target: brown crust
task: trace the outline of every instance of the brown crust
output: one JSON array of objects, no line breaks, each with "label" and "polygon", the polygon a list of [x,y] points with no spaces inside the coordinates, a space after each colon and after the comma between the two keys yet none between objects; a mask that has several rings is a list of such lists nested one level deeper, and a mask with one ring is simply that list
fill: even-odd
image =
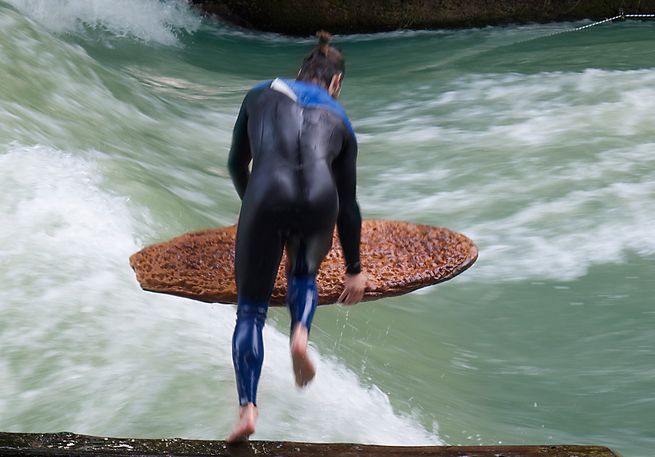
[{"label": "brown crust", "polygon": [[[364,301],[402,294],[451,279],[467,269],[476,261],[478,252],[474,243],[462,234],[443,228],[397,221],[365,220],[362,225],[361,252],[362,265],[369,277],[373,288],[367,289]],[[224,228],[203,230],[182,235],[166,242],[147,247],[131,256],[130,263],[142,288],[149,291],[176,295],[212,303],[236,303],[236,288],[234,278],[234,245],[236,225]],[[342,290],[343,278],[345,271],[343,257],[335,230],[332,248],[323,262],[318,276],[319,304],[335,303]],[[284,305],[286,290],[284,271],[286,263],[285,257],[280,265],[270,305]]]}]

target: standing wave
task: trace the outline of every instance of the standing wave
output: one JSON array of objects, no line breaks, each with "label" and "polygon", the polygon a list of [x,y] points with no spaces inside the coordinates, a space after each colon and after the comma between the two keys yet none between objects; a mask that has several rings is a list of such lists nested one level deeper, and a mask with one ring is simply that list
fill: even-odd
[{"label": "standing wave", "polygon": [[[189,138],[214,138],[193,118],[203,116],[205,124],[226,128],[227,116],[190,110],[154,95],[127,75],[96,58],[60,35],[90,30],[164,44],[177,44],[177,33],[193,31],[199,18],[179,1],[107,2],[14,0],[0,4],[0,68],[6,76],[0,88],[0,212],[9,222],[0,227],[0,365],[0,430],[28,432],[60,431],[117,436],[153,437],[224,438],[238,414],[230,352],[235,310],[231,307],[199,305],[179,298],[148,294],[139,289],[126,259],[162,228],[147,205],[139,205],[130,191],[133,182],[142,179],[138,191],[165,200],[157,190],[173,174],[187,193],[189,174],[213,184],[217,179],[193,168],[199,156]],[[363,385],[352,370],[312,349],[320,373],[312,387],[302,392],[295,390],[288,352],[288,337],[271,325],[265,331],[267,354],[259,399],[263,412],[256,438],[313,441],[344,441],[383,444],[439,444],[436,432],[425,430],[416,419],[395,413],[386,394],[376,387]],[[169,143],[180,144],[197,154],[185,156]],[[172,156],[187,157],[190,164],[184,169]],[[198,200],[200,190],[183,201],[189,204]],[[158,141],[174,133],[177,141]]]},{"label": "standing wave", "polygon": [[[138,286],[128,264],[128,256],[142,245],[139,238],[151,228],[147,209],[135,205],[130,199],[104,189],[102,170],[97,166],[94,152],[75,155],[45,146],[27,146],[14,142],[0,148],[0,211],[10,223],[0,225],[0,347],[0,429],[4,431],[38,432],[67,430],[87,434],[144,437],[224,438],[237,415],[237,402],[230,353],[235,310],[231,306],[198,304],[184,299],[145,293]],[[395,414],[386,395],[375,387],[364,387],[352,371],[312,350],[320,372],[314,385],[302,392],[294,388],[287,336],[268,325],[265,332],[266,354],[259,402],[263,412],[257,437],[261,439],[364,442],[386,444],[416,444],[439,443],[438,438],[421,427],[414,419]]]},{"label": "standing wave", "polygon": [[178,34],[194,32],[200,26],[201,18],[186,2],[175,0],[113,0],[109,1],[101,0],[6,0],[19,11],[54,33],[77,33],[92,29],[104,31],[116,36],[134,38],[148,42],[153,42],[165,45],[177,44]]}]

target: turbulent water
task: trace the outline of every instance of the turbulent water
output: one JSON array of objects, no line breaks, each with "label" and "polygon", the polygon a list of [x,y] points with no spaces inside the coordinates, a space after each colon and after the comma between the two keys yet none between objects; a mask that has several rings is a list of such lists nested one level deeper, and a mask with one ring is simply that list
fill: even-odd
[{"label": "turbulent water", "polygon": [[[318,364],[318,379],[305,392],[294,388],[288,353],[288,318],[284,309],[271,310],[265,333],[266,355],[260,390],[258,439],[395,444],[522,444],[563,443],[608,445],[627,457],[650,456],[655,446],[655,117],[655,22],[628,21],[557,34],[585,23],[336,37],[348,64],[342,100],[360,140],[358,196],[364,217],[406,220],[450,227],[475,239],[481,253],[477,265],[453,281],[407,295],[349,308],[321,307],[315,318],[312,353]],[[136,249],[190,230],[235,223],[240,203],[225,169],[231,131],[243,94],[255,83],[276,76],[292,76],[312,41],[241,31],[203,19],[184,4],[171,1],[4,0],[0,10],[0,431],[71,432],[112,436],[223,439],[238,414],[230,351],[235,308],[146,293],[139,288],[127,260]]]}]

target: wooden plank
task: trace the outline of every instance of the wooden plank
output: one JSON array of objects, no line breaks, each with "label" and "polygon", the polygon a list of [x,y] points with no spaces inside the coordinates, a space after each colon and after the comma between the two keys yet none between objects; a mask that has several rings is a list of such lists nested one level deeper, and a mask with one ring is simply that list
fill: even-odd
[{"label": "wooden plank", "polygon": [[240,457],[391,457],[621,457],[608,448],[599,446],[559,445],[515,446],[390,446],[332,443],[313,443],[258,441],[228,445],[223,441],[213,441],[174,439],[139,439],[99,437],[66,433],[42,434],[0,432],[0,456],[33,457],[138,457],[158,456],[184,457],[201,456]]}]

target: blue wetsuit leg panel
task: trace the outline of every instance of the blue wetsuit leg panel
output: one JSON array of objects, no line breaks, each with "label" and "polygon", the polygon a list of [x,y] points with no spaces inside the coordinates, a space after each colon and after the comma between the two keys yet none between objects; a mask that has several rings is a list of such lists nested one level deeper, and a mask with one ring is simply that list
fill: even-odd
[{"label": "blue wetsuit leg panel", "polygon": [[[289,308],[291,319],[291,334],[298,322],[310,330],[311,325],[318,301],[318,293],[316,281],[316,276],[321,262],[331,247],[333,224],[328,225],[328,230],[314,231],[307,230],[300,236],[291,236],[287,241],[287,251],[291,265],[291,270],[287,276],[287,304]],[[325,208],[324,212],[329,214],[329,209]]]},{"label": "blue wetsuit leg panel", "polygon": [[293,332],[295,326],[299,323],[310,330],[312,321],[316,308],[318,300],[318,295],[316,281],[316,274],[295,275],[291,272],[287,278],[288,282],[287,303],[290,311],[291,319],[291,331]]},{"label": "blue wetsuit leg panel", "polygon": [[236,377],[240,405],[244,406],[250,403],[256,404],[256,394],[264,356],[264,350],[262,332],[267,312],[267,304],[258,305],[245,303],[239,299],[237,310],[237,319],[232,344],[232,354]]}]

